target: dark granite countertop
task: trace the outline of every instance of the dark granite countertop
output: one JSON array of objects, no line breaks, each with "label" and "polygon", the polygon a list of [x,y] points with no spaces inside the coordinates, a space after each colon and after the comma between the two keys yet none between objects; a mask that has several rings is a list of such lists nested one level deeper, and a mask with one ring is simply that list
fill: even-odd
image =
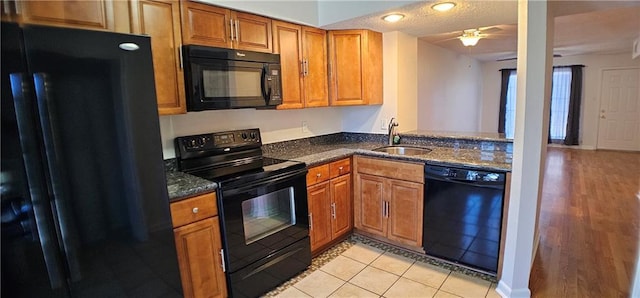
[{"label": "dark granite countertop", "polygon": [[177,171],[167,171],[166,174],[167,185],[169,196],[169,200],[170,202],[179,200],[185,198],[204,193],[215,191],[218,185],[214,182],[181,172]]},{"label": "dark granite countertop", "polygon": [[[281,159],[295,160],[304,162],[309,166],[313,166],[352,156],[354,154],[424,163],[434,165],[454,166],[488,170],[511,171],[512,153],[511,140],[507,140],[496,134],[492,136],[480,134],[472,134],[466,137],[462,136],[438,136],[416,131],[417,132],[401,133],[401,145],[421,146],[433,149],[428,154],[408,156],[372,151],[372,149],[384,146],[387,139],[386,135],[351,133],[340,133],[263,145],[263,156]],[[213,191],[217,188],[217,183],[177,171],[175,165],[175,160],[166,160],[168,190],[170,202],[202,193]]]},{"label": "dark granite countertop", "polygon": [[284,148],[276,151],[266,152],[264,156],[283,159],[290,159],[304,162],[309,166],[317,165],[347,157],[355,154],[368,156],[389,158],[417,162],[421,162],[434,165],[459,166],[490,170],[511,171],[511,154],[503,151],[488,150],[425,146],[433,150],[427,154],[408,156],[372,151],[370,150],[386,145],[378,142],[358,142],[356,143],[342,143],[318,145],[300,146]]},{"label": "dark granite countertop", "polygon": [[436,131],[414,130],[415,131],[402,132],[401,135],[408,136],[430,138],[458,140],[483,141],[500,142],[504,142],[511,143],[514,141],[511,139],[507,139],[504,134],[498,133],[470,132],[456,132]]}]

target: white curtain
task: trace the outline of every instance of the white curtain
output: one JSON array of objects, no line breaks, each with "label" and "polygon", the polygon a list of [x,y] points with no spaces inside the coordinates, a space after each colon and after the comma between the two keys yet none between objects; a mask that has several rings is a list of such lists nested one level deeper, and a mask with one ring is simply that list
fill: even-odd
[{"label": "white curtain", "polygon": [[[550,126],[549,132],[551,141],[561,141],[565,139],[569,106],[571,91],[571,84],[572,76],[571,67],[557,67],[553,69],[552,83]],[[514,137],[515,120],[516,94],[517,85],[516,76],[516,72],[512,72],[509,78],[506,97],[505,120],[505,137],[511,139]]]}]

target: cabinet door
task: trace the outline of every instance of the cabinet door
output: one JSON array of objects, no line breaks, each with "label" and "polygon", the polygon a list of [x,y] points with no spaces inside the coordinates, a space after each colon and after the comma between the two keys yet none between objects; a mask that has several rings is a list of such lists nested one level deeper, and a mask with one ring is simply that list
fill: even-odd
[{"label": "cabinet door", "polygon": [[329,31],[329,45],[331,76],[331,105],[361,105],[366,104],[363,93],[363,59],[362,54],[364,38],[361,30],[346,30],[342,31]]},{"label": "cabinet door", "polygon": [[183,291],[185,297],[226,297],[226,286],[224,273],[222,269],[220,232],[219,226],[218,217],[212,217],[178,228],[174,229],[175,242],[181,276]]},{"label": "cabinet door", "polygon": [[277,106],[277,109],[295,109],[304,107],[303,77],[302,54],[302,30],[301,26],[273,20],[273,26],[274,53],[280,54],[282,85],[282,95],[283,100],[282,104]]},{"label": "cabinet door", "polygon": [[272,53],[272,28],[271,19],[251,14],[232,11],[232,17],[235,21],[235,48],[244,50]]},{"label": "cabinet door", "polygon": [[413,182],[390,179],[388,179],[388,203],[389,230],[387,238],[404,244],[420,247],[422,243],[423,211],[423,184]]},{"label": "cabinet door", "polygon": [[331,223],[332,239],[335,239],[351,231],[352,229],[352,216],[353,212],[352,208],[351,191],[351,175],[345,175],[332,179],[330,183],[332,204],[332,219]]},{"label": "cabinet door", "polygon": [[332,240],[331,225],[331,194],[329,182],[325,182],[307,188],[307,192],[309,209],[310,225],[310,232],[311,250],[314,251],[321,247]]},{"label": "cabinet door", "polygon": [[151,40],[157,101],[160,115],[186,113],[184,80],[181,57],[181,41],[180,18],[178,2],[169,0],[132,0],[131,5],[133,33],[150,35]]},{"label": "cabinet door", "polygon": [[17,1],[16,5],[20,5],[21,10],[20,17],[22,22],[47,25],[71,27],[89,29],[106,30],[115,31],[114,12],[114,1],[96,0],[92,1],[80,0],[74,0],[72,1]]},{"label": "cabinet door", "polygon": [[230,23],[230,10],[200,3],[189,1],[181,1],[182,25],[182,35],[184,44],[192,44],[217,47],[230,48],[232,47],[230,35],[231,26]]},{"label": "cabinet door", "polygon": [[306,65],[306,73],[304,77],[304,99],[306,107],[323,107],[329,105],[328,92],[327,53],[326,31],[317,28],[303,27],[302,31],[303,37],[303,58]]},{"label": "cabinet door", "polygon": [[383,213],[384,199],[384,184],[385,178],[363,174],[356,175],[356,191],[354,199],[354,222],[356,227],[365,231],[382,236],[386,236],[387,232],[387,221]]}]

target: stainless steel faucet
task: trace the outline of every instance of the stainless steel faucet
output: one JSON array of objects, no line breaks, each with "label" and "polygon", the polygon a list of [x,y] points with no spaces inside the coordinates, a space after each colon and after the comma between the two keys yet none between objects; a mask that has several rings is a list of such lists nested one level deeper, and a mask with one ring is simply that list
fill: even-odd
[{"label": "stainless steel faucet", "polygon": [[394,135],[394,128],[398,126],[399,124],[393,121],[396,119],[392,117],[388,125],[388,145],[393,145]]}]

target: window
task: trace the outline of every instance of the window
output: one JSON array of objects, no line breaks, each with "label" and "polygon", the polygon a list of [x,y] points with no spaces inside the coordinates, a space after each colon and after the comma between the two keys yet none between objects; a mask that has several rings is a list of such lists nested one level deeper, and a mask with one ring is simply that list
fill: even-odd
[{"label": "window", "polygon": [[[552,77],[551,104],[551,109],[549,133],[549,138],[551,142],[558,143],[562,142],[568,145],[577,145],[578,126],[579,122],[581,89],[582,72],[581,71],[583,66],[569,66],[565,67],[554,67]],[[503,69],[503,82],[501,100],[501,115],[500,132],[505,134],[506,138],[514,139],[517,76],[515,70],[511,69]]]}]

